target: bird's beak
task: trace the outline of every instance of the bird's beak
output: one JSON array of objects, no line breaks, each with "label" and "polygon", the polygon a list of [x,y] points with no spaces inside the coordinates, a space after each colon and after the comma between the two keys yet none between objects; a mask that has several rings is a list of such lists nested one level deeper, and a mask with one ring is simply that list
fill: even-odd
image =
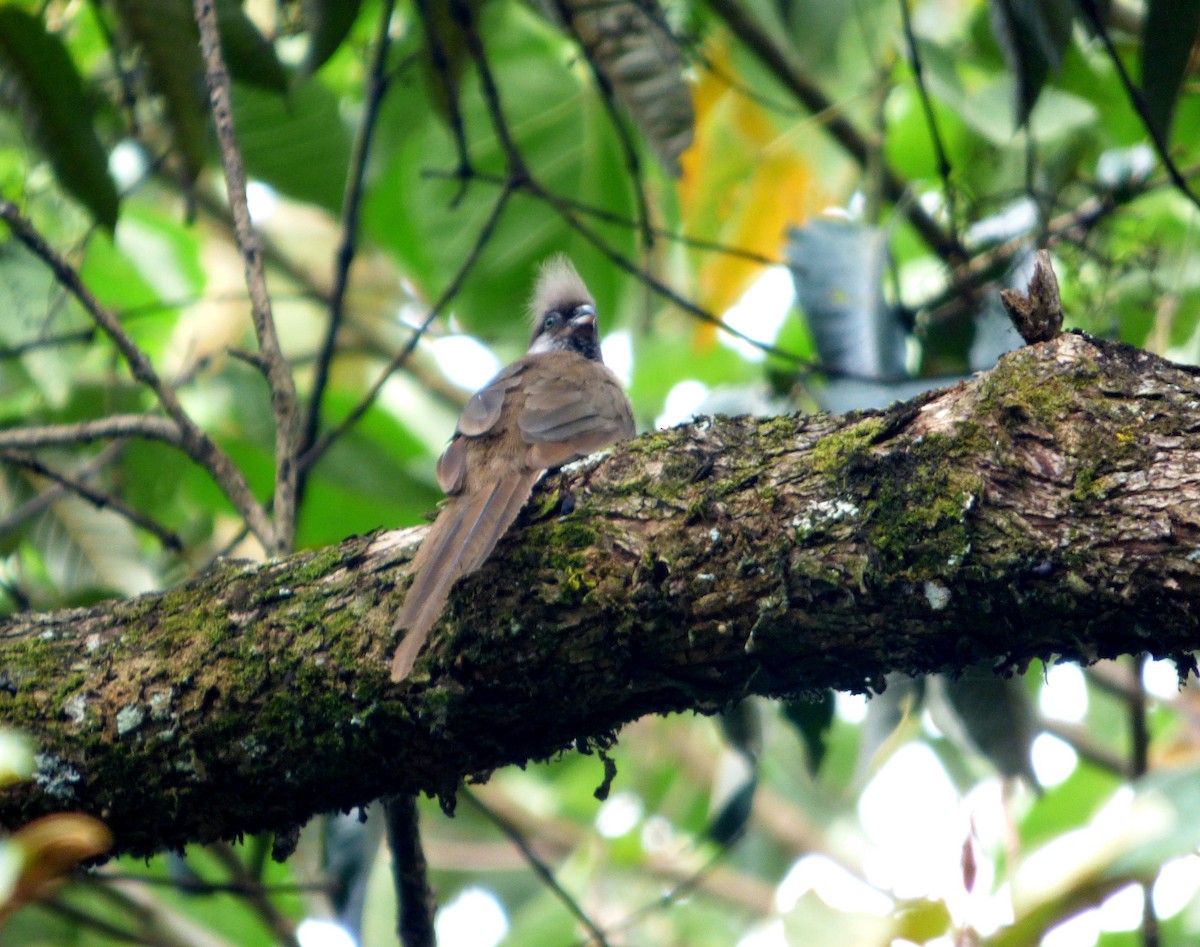
[{"label": "bird's beak", "polygon": [[576,308],[575,313],[571,320],[572,329],[594,329],[596,325],[596,312],[594,306],[586,304]]}]

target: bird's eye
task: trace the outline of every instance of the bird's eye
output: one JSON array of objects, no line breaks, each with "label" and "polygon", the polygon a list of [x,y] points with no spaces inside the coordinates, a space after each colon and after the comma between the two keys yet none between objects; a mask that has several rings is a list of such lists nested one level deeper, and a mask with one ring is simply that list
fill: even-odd
[{"label": "bird's eye", "polygon": [[562,320],[561,314],[554,310],[552,310],[545,315],[542,326],[543,331],[552,330],[558,327]]}]

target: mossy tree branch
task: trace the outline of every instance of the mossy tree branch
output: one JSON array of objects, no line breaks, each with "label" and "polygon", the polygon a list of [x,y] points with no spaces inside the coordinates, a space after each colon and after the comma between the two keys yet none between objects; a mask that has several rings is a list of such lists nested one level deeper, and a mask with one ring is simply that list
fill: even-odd
[{"label": "mossy tree branch", "polygon": [[10,827],[55,810],[88,810],[110,823],[120,851],[147,854],[170,846],[292,826],[323,810],[344,809],[390,793],[425,789],[450,799],[461,779],[563,750],[604,746],[622,724],[647,713],[714,710],[744,695],[879,687],[886,672],[952,671],[983,660],[1001,669],[1056,655],[1079,662],[1144,651],[1185,661],[1200,640],[1200,374],[1133,349],[1069,334],[1013,353],[979,379],[878,413],[838,417],[709,420],[636,439],[601,462],[547,477],[520,522],[482,571],[460,584],[426,656],[405,685],[389,684],[390,627],[407,561],[422,529],[379,533],[263,565],[226,562],[190,584],[158,594],[55,614],[20,615],[0,625],[0,720],[27,730],[42,744],[37,780],[0,792],[0,823]]}]

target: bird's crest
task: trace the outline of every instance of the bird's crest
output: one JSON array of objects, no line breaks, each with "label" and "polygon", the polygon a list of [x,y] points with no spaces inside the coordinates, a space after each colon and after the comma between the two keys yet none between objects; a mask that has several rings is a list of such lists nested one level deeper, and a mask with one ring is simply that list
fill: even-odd
[{"label": "bird's crest", "polygon": [[531,321],[536,325],[543,315],[552,309],[567,310],[584,303],[594,305],[594,300],[583,281],[565,254],[559,254],[550,258],[541,266],[530,304]]}]

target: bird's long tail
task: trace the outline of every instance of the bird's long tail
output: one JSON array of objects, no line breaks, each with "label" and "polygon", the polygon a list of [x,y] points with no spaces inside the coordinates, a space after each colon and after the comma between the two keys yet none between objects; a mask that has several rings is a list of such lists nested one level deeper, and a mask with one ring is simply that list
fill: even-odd
[{"label": "bird's long tail", "polygon": [[407,629],[406,635],[395,651],[391,669],[392,681],[401,681],[408,676],[422,647],[443,609],[453,582],[481,566],[526,502],[540,471],[503,477],[477,491],[455,497],[441,512],[414,558],[411,568],[414,578],[394,627]]}]

